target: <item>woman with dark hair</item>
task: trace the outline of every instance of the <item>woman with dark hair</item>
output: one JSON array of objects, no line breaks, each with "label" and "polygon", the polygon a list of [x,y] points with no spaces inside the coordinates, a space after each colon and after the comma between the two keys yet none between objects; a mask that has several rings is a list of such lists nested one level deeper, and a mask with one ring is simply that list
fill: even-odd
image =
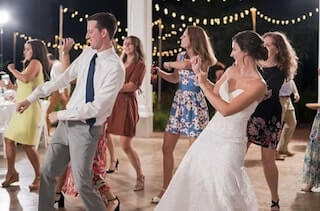
[{"label": "woman with dark hair", "polygon": [[145,73],[144,54],[142,44],[139,38],[131,35],[126,38],[124,42],[124,49],[121,57],[126,69],[126,76],[125,83],[118,95],[111,115],[108,119],[107,124],[108,124],[106,137],[107,137],[108,148],[111,158],[110,166],[106,173],[110,173],[114,172],[118,165],[118,161],[115,157],[114,152],[114,148],[110,134],[120,135],[120,144],[122,148],[136,172],[137,178],[134,191],[139,191],[144,189],[144,175],[142,171],[140,159],[136,151],[132,145],[132,139],[135,135],[137,122],[139,118],[138,109],[138,104],[136,98],[136,92],[141,86]]},{"label": "woman with dark hair", "polygon": [[268,60],[259,62],[263,69],[262,69],[261,74],[267,84],[267,92],[262,102],[258,106],[256,110],[251,117],[248,124],[248,148],[251,142],[260,146],[261,146],[262,161],[264,172],[271,194],[271,210],[279,210],[280,208],[279,204],[278,185],[278,171],[275,160],[277,146],[280,139],[282,126],[281,125],[281,119],[282,109],[279,97],[279,91],[285,79],[289,79],[297,71],[297,56],[287,37],[282,32],[268,32],[263,35],[265,45],[268,50]]},{"label": "woman with dark hair", "polygon": [[215,108],[217,112],[204,130],[190,148],[184,157],[179,166],[166,191],[162,197],[155,211],[173,211],[177,210],[190,211],[198,210],[205,211],[220,211],[224,210],[233,211],[257,211],[258,207],[255,195],[244,167],[244,159],[246,152],[247,137],[246,136],[246,129],[248,120],[258,104],[263,98],[266,88],[265,84],[257,69],[257,60],[267,59],[267,50],[263,45],[263,40],[258,34],[252,31],[245,31],[237,34],[233,37],[231,57],[233,57],[235,61],[234,65],[228,68],[224,75],[215,85],[208,80],[208,74],[207,69],[203,69],[202,60],[199,56],[192,59],[192,69],[196,73],[200,86],[208,100]]},{"label": "woman with dark hair", "polygon": [[168,73],[162,70],[158,67],[153,68],[153,74],[158,76],[171,83],[180,83],[173,99],[169,119],[166,127],[162,145],[163,161],[163,180],[162,187],[158,195],[152,198],[151,203],[158,203],[168,186],[173,175],[174,167],[174,150],[180,135],[189,138],[189,145],[191,145],[207,125],[209,121],[209,116],[207,104],[203,93],[196,78],[196,74],[192,70],[190,59],[196,56],[201,57],[203,68],[206,69],[215,64],[217,60],[215,56],[208,36],[204,29],[198,26],[188,26],[180,38],[182,48],[187,50],[177,55],[177,61],[173,62],[165,62],[164,66],[167,70],[174,69],[173,73]]},{"label": "woman with dark hair", "polygon": [[[5,181],[1,183],[3,187],[8,187],[13,183],[19,181],[19,175],[15,168],[16,147],[15,143],[20,143],[23,147],[24,150],[34,169],[35,177],[32,183],[29,187],[30,191],[35,191],[39,189],[40,181],[40,164],[38,155],[34,147],[37,143],[37,127],[40,120],[41,108],[39,101],[36,101],[22,114],[15,112],[9,124],[7,132],[4,134],[8,169]],[[22,72],[16,71],[14,64],[9,64],[8,69],[17,79],[17,90],[16,101],[19,102],[25,99],[36,87],[44,82],[44,79],[48,81],[48,70],[47,49],[43,42],[39,40],[28,40],[24,46],[24,59],[23,64],[24,68]]]}]

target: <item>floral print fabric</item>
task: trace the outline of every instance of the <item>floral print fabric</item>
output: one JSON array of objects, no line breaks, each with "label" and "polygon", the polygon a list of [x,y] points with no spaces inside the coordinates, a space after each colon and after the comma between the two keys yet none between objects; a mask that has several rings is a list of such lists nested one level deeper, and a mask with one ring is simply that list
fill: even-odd
[{"label": "floral print fabric", "polygon": [[[92,169],[93,173],[93,182],[96,187],[102,195],[105,191],[109,189],[109,185],[105,183],[106,175],[106,166],[107,158],[106,154],[107,144],[106,133],[108,125],[107,124],[108,121],[105,121],[104,126],[104,128],[102,134],[99,139],[97,146],[97,150],[95,155],[94,157]],[[66,194],[74,196],[78,196],[78,193],[76,189],[72,172],[70,164],[67,169],[67,173],[65,182],[62,191]]]},{"label": "floral print fabric", "polygon": [[302,178],[302,182],[311,186],[317,188],[320,186],[320,111],[318,111],[314,119],[314,120],[310,134],[309,138],[309,142],[307,146],[304,161]]},{"label": "floral print fabric", "polygon": [[[179,70],[179,85],[178,89],[175,94],[172,105],[169,118],[166,129],[166,131],[172,134],[177,134],[193,138],[197,138],[202,131],[207,125],[209,121],[209,116],[208,109],[204,94],[201,90],[197,81],[195,73],[191,70]],[[179,61],[183,61],[185,56],[185,51],[179,55],[180,57]]]},{"label": "floral print fabric", "polygon": [[267,90],[265,96],[263,100],[258,106],[253,114],[249,120],[247,129],[248,139],[249,142],[262,146],[262,147],[276,149],[280,138],[282,127],[281,122],[281,118],[282,108],[280,102],[279,95],[279,91],[284,81],[284,74],[279,68],[275,66],[276,67],[263,68],[260,72],[265,81],[267,86]]}]

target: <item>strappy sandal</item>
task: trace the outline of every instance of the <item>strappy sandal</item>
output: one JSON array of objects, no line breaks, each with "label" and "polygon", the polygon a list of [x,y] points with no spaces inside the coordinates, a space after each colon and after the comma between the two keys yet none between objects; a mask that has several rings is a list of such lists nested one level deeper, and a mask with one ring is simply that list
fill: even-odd
[{"label": "strappy sandal", "polygon": [[142,176],[138,177],[136,183],[135,188],[134,186],[134,191],[140,191],[144,189],[145,178],[142,174]]},{"label": "strappy sandal", "polygon": [[7,179],[3,182],[2,183],[2,187],[8,187],[12,184],[19,181],[19,175],[17,172],[16,174],[12,174],[9,176],[5,178]]},{"label": "strappy sandal", "polygon": [[[120,211],[120,201],[118,197],[116,195],[113,199],[107,200],[108,202],[117,201],[118,203],[115,209],[113,210],[116,211]],[[107,211],[108,211],[108,207],[107,206]]]},{"label": "strappy sandal", "polygon": [[276,201],[271,200],[271,211],[279,211],[280,209],[279,203],[279,199]]},{"label": "strappy sandal", "polygon": [[156,196],[151,199],[151,203],[154,204],[158,204],[161,199],[162,195],[165,193],[166,189],[162,188],[158,196]]}]

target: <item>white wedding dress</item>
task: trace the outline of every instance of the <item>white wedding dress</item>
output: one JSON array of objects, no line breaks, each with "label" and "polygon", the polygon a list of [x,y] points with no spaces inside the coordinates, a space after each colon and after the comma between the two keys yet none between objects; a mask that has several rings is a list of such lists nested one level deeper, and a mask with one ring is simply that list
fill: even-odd
[{"label": "white wedding dress", "polygon": [[[218,112],[214,116],[208,125],[193,144],[188,151],[181,162],[164,195],[155,209],[155,211],[251,211],[257,211],[258,207],[255,195],[244,167],[244,159],[246,152],[247,137],[246,135],[248,119],[255,110],[258,103],[255,101],[243,110],[235,114],[225,117]],[[240,88],[229,93],[227,79],[220,87],[219,94],[223,100],[229,102],[235,97],[243,92]]]}]

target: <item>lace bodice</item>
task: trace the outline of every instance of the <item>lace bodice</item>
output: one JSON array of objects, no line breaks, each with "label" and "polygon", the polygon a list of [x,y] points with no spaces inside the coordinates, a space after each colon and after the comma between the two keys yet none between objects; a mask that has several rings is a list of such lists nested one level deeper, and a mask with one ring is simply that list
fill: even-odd
[{"label": "lace bodice", "polygon": [[[233,138],[246,137],[247,124],[248,120],[257,107],[258,103],[256,100],[247,107],[241,111],[232,115],[224,117],[221,113],[217,112],[212,119],[209,126],[212,130],[212,132],[220,136],[224,137]],[[234,98],[243,92],[243,90],[239,89],[229,92],[228,83],[227,79],[220,87],[219,94],[224,101],[229,102]]]}]

